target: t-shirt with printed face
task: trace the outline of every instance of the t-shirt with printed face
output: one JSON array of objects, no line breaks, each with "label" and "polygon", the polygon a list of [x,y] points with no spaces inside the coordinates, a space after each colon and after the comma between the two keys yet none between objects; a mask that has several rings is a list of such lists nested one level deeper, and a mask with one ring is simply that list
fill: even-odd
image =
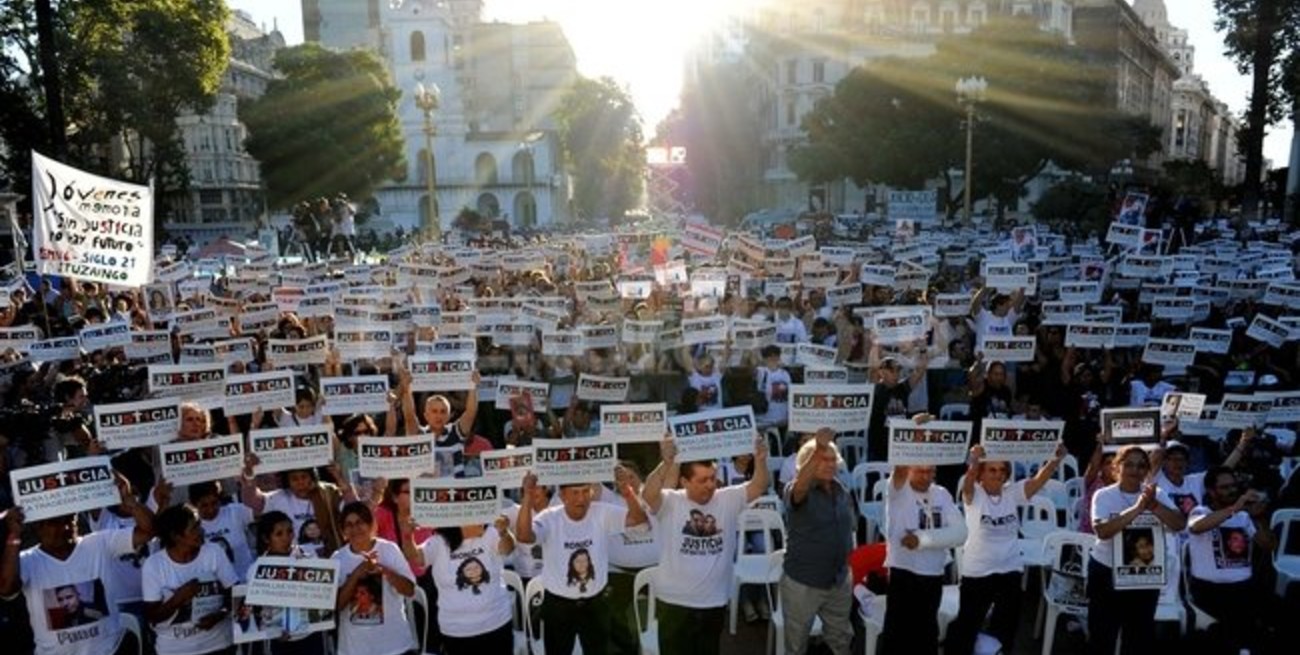
[{"label": "t-shirt with printed face", "polygon": [[[1199,534],[1191,533],[1189,538],[1190,572],[1193,577],[1207,582],[1225,584],[1241,582],[1250,579],[1252,571],[1251,552],[1251,543],[1257,529],[1245,511],[1238,511],[1218,526]],[[1193,524],[1210,514],[1212,510],[1205,506],[1197,506],[1189,515],[1189,525]]]},{"label": "t-shirt with printed face", "polygon": [[747,491],[745,486],[733,486],[715,491],[708,503],[701,505],[689,500],[684,490],[664,490],[658,515],[659,520],[660,566],[657,594],[662,601],[678,606],[705,609],[726,605],[731,582],[737,544],[737,519],[746,506]]},{"label": "t-shirt with printed face", "polygon": [[[247,537],[247,526],[253,522],[253,515],[251,509],[244,505],[236,503],[222,506],[213,520],[201,520],[205,540],[220,547],[232,564],[237,574],[241,575],[248,570],[253,560],[252,554]],[[241,584],[246,579],[240,578]]]},{"label": "t-shirt with printed face", "polygon": [[789,373],[784,369],[770,370],[762,367],[757,373],[759,380],[759,391],[763,393],[768,403],[768,409],[760,418],[761,422],[773,424],[783,424],[788,418],[788,400],[789,388],[792,383],[792,379]]},{"label": "t-shirt with printed face", "polygon": [[1024,491],[1024,480],[1004,486],[1000,496],[995,497],[986,492],[982,485],[975,483],[971,503],[965,506],[965,518],[969,536],[963,548],[961,573],[963,577],[979,577],[1022,570],[1023,566],[1018,548],[1019,530],[1018,505],[1026,502]]},{"label": "t-shirt with printed face", "polygon": [[1156,476],[1155,483],[1158,488],[1168,494],[1175,507],[1185,516],[1189,516],[1192,510],[1200,504],[1204,491],[1204,473],[1186,474],[1181,485],[1173,483],[1162,470]]},{"label": "t-shirt with printed face", "polygon": [[20,553],[19,563],[24,595],[38,652],[56,655],[101,655],[115,651],[122,636],[117,605],[108,598],[104,581],[113,559],[133,553],[133,529],[119,529],[92,533],[80,539],[66,560],[56,559],[35,546]]},{"label": "t-shirt with printed face", "polygon": [[488,528],[480,538],[465,539],[455,551],[449,551],[447,543],[437,534],[420,545],[425,559],[431,568],[433,578],[438,590],[438,622],[443,634],[453,637],[470,637],[488,633],[512,621],[512,598],[502,578],[503,560],[498,551],[501,536],[494,528]]},{"label": "t-shirt with printed face", "polygon": [[698,407],[702,411],[721,409],[723,405],[722,400],[721,384],[722,374],[716,371],[711,376],[704,376],[692,371],[688,381],[690,386],[698,391]]},{"label": "t-shirt with printed face", "polygon": [[594,597],[603,591],[607,583],[609,563],[607,546],[609,536],[624,531],[627,509],[608,504],[592,502],[582,520],[576,521],[569,518],[562,505],[546,509],[534,516],[532,526],[536,542],[542,545],[544,563],[542,573],[546,593],[577,600]]},{"label": "t-shirt with printed face", "polygon": [[200,629],[197,623],[205,617],[226,607],[225,591],[236,584],[238,579],[229,560],[220,547],[214,544],[204,544],[194,560],[187,563],[176,563],[164,549],[154,554],[145,563],[143,569],[143,599],[146,603],[166,601],[191,580],[199,581],[199,591],[191,600],[180,607],[173,616],[154,626],[156,637],[156,647],[158,655],[200,655],[232,646],[233,629],[229,615],[207,630]]},{"label": "t-shirt with printed face", "polygon": [[[1120,490],[1118,482],[1098,490],[1093,497],[1091,507],[1091,515],[1095,526],[1098,521],[1111,519],[1135,505],[1141,496],[1141,492],[1129,493]],[[1096,539],[1089,554],[1095,560],[1109,569],[1113,565],[1113,545],[1111,540]],[[1156,488],[1156,501],[1170,509],[1175,508],[1169,496],[1163,489]],[[1123,538],[1122,533],[1119,538]]]},{"label": "t-shirt with printed face", "polygon": [[[337,614],[339,634],[338,651],[339,655],[395,655],[417,649],[410,626],[403,598],[380,573],[362,578],[358,583],[351,603]],[[380,566],[397,575],[411,580],[409,564],[395,544],[383,539],[376,539],[373,551]],[[363,554],[353,552],[349,545],[336,550],[332,557],[339,562],[338,586],[343,586],[354,570],[364,562]]]}]

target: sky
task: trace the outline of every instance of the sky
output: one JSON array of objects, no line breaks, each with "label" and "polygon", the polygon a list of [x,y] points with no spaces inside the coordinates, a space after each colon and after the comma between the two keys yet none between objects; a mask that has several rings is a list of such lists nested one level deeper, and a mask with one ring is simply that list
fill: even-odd
[{"label": "sky", "polygon": [[[642,116],[647,134],[678,104],[684,56],[694,42],[731,9],[751,4],[756,0],[485,0],[485,19],[512,22],[547,19],[559,22],[575,50],[579,71],[586,76],[610,76],[628,88]],[[1241,74],[1223,52],[1222,36],[1213,29],[1216,16],[1212,0],[1166,0],[1172,24],[1189,30],[1189,39],[1196,48],[1196,71],[1207,80],[1213,93],[1238,113],[1246,109],[1251,78]],[[269,29],[275,19],[290,45],[302,42],[301,0],[226,0],[232,8],[244,10]],[[1285,165],[1290,151],[1292,128],[1288,122],[1273,127],[1266,142],[1265,154],[1276,167]]]}]

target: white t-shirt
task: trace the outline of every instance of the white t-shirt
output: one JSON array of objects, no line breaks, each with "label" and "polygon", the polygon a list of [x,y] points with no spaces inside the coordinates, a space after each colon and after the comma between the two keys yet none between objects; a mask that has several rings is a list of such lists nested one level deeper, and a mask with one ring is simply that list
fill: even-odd
[{"label": "white t-shirt", "polygon": [[715,370],[711,376],[701,376],[698,372],[692,372],[689,377],[689,386],[697,390],[699,409],[704,411],[722,408],[722,388],[721,383],[722,377],[721,373]]},{"label": "white t-shirt", "polygon": [[797,317],[792,316],[788,319],[778,323],[775,338],[777,343],[782,344],[791,344],[804,343],[809,341],[807,329],[803,321]]},{"label": "white t-shirt", "polygon": [[502,578],[503,559],[498,552],[500,537],[495,528],[488,528],[481,537],[464,541],[454,552],[449,551],[447,542],[435,534],[420,546],[426,563],[430,565],[433,578],[438,590],[438,620],[442,633],[454,637],[472,637],[493,631],[512,620],[512,597]]},{"label": "white t-shirt", "polygon": [[1021,571],[1023,566],[1018,547],[1019,527],[1018,505],[1026,502],[1024,480],[1004,486],[1000,497],[992,497],[979,483],[975,484],[971,503],[965,506],[965,514],[968,536],[963,549],[961,573],[963,577],[982,577],[994,574]]},{"label": "white t-shirt", "polygon": [[299,498],[288,489],[279,489],[270,493],[265,500],[263,513],[274,511],[279,511],[289,516],[292,521],[295,538],[300,534],[303,524],[309,521],[315,520],[314,507],[310,500]]},{"label": "white t-shirt", "polygon": [[[628,528],[609,536],[607,545],[610,563],[614,569],[638,569],[655,565],[659,562],[659,547],[657,537],[657,519],[649,513],[648,509],[638,496],[638,501],[647,515],[649,530],[644,525]],[[625,509],[627,505],[624,498],[602,486],[602,501]]]},{"label": "white t-shirt", "polygon": [[[1091,514],[1094,524],[1100,520],[1108,520],[1125,511],[1137,503],[1142,492],[1128,493],[1120,491],[1118,482],[1100,489],[1093,496],[1091,507]],[[1096,538],[1090,551],[1091,558],[1110,569],[1113,564],[1113,546],[1110,539],[1104,540]],[[1174,505],[1167,493],[1157,487],[1156,498],[1158,502],[1172,509]],[[1122,538],[1122,533],[1115,535]]]},{"label": "white t-shirt", "polygon": [[[338,654],[343,655],[395,655],[417,649],[406,611],[404,599],[383,576],[377,574],[359,582],[351,604],[338,612]],[[395,543],[382,539],[376,539],[374,550],[379,566],[410,580],[410,566]],[[351,574],[364,560],[361,554],[354,553],[348,544],[337,550],[331,557],[339,562],[338,584],[341,588]]]},{"label": "white t-shirt", "polygon": [[[139,601],[142,595],[142,567],[145,560],[158,549],[158,541],[156,537],[132,552],[111,558],[104,578],[110,602],[117,604],[121,603]],[[134,518],[118,516],[107,509],[102,509],[98,518],[90,518],[89,523],[93,532],[101,532],[126,529],[131,532],[135,526]]]},{"label": "white t-shirt", "polygon": [[789,390],[793,380],[787,370],[780,368],[773,371],[763,366],[756,373],[758,380],[758,390],[763,393],[768,403],[768,411],[758,418],[762,422],[772,424],[782,424],[786,422],[788,415]]},{"label": "white t-shirt", "polygon": [[[1200,580],[1213,583],[1236,583],[1248,580],[1252,574],[1251,553],[1251,542],[1257,529],[1246,511],[1239,511],[1217,527],[1199,534],[1191,533],[1189,539],[1191,575]],[[1213,512],[1207,506],[1197,506],[1192,511],[1189,518],[1189,526]]]},{"label": "white t-shirt", "polygon": [[627,509],[612,505],[592,502],[582,521],[573,521],[567,515],[563,506],[548,508],[533,517],[532,526],[536,543],[542,545],[544,565],[541,573],[546,593],[575,600],[594,597],[605,589],[609,565],[607,548],[609,535],[624,532]]},{"label": "white t-shirt", "polygon": [[1151,406],[1161,406],[1164,396],[1168,393],[1177,391],[1177,387],[1165,381],[1159,381],[1152,387],[1148,387],[1143,380],[1135,379],[1130,382],[1130,406],[1136,407]]},{"label": "white t-shirt", "polygon": [[948,554],[947,548],[923,548],[909,549],[901,545],[902,539],[910,531],[915,532],[948,527],[962,520],[950,494],[946,489],[934,483],[926,492],[916,492],[909,483],[898,489],[889,483],[885,496],[886,511],[885,522],[885,532],[888,545],[885,565],[890,568],[899,568],[920,575],[934,576],[942,574]]},{"label": "white t-shirt", "polygon": [[120,529],[92,533],[80,539],[66,560],[56,559],[35,546],[20,553],[19,564],[24,594],[38,653],[55,655],[104,655],[115,651],[122,636],[122,630],[118,620],[118,608],[104,584],[113,559],[133,553],[133,529]]},{"label": "white t-shirt", "polygon": [[708,503],[701,505],[689,500],[684,490],[663,490],[660,508],[656,516],[659,520],[660,568],[657,593],[659,599],[677,606],[704,609],[726,606],[732,576],[737,546],[737,518],[747,505],[747,489],[743,486],[731,486],[716,491]]},{"label": "white t-shirt", "polygon": [[[222,506],[214,520],[201,520],[205,541],[218,545],[227,556],[238,575],[243,575],[249,568],[253,561],[252,551],[248,541],[248,527],[254,520],[252,510],[243,504],[236,503]],[[246,582],[246,578],[240,577],[240,583]]]},{"label": "white t-shirt", "polygon": [[145,602],[163,602],[175,595],[178,589],[192,580],[199,580],[200,591],[169,618],[155,626],[157,655],[199,655],[232,646],[233,628],[229,615],[208,630],[202,630],[196,625],[203,617],[222,610],[225,605],[226,591],[237,583],[238,578],[224,552],[218,545],[208,543],[203,545],[195,559],[187,563],[174,562],[165,549],[150,556],[143,566],[143,598]]},{"label": "white t-shirt", "polygon": [[1012,336],[1014,326],[1018,316],[1014,309],[1008,310],[1005,316],[999,317],[990,310],[981,308],[975,319],[976,342],[980,343],[987,336]]},{"label": "white t-shirt", "polygon": [[1175,485],[1165,474],[1163,470],[1158,472],[1155,481],[1157,488],[1168,494],[1175,508],[1186,516],[1196,507],[1201,504],[1204,492],[1204,484],[1205,472],[1185,474],[1182,485]]},{"label": "white t-shirt", "polygon": [[[528,580],[541,574],[544,565],[543,550],[540,543],[526,544],[516,540],[516,548],[509,558],[510,565],[520,576],[524,580]],[[512,528],[516,525],[520,506],[516,503],[507,500],[503,502],[502,515],[507,517]]]}]

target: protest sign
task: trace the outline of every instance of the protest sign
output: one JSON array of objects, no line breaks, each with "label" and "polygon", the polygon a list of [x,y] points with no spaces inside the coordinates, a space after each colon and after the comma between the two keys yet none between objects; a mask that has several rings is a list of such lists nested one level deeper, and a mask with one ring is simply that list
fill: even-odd
[{"label": "protest sign", "polygon": [[901,313],[887,311],[873,317],[871,324],[875,341],[882,344],[891,345],[897,345],[909,343],[925,338],[929,326],[924,313],[920,311]]},{"label": "protest sign", "polygon": [[649,297],[653,289],[654,281],[649,279],[623,279],[616,282],[616,286],[621,297],[625,299],[638,300],[642,300]]},{"label": "protest sign", "polygon": [[201,364],[216,363],[215,349],[210,344],[191,344],[183,344],[180,349],[180,353],[179,364],[185,365],[190,364]]},{"label": "protest sign", "polygon": [[442,311],[440,316],[439,337],[451,337],[456,336],[469,337],[475,334],[477,327],[477,315],[471,311],[464,311],[454,312]]},{"label": "protest sign", "polygon": [[332,427],[327,424],[318,425],[252,430],[249,435],[249,451],[259,459],[255,469],[256,475],[292,470],[313,468],[330,464],[333,460],[332,443]]},{"label": "protest sign", "polygon": [[1112,538],[1112,559],[1113,585],[1116,590],[1150,589],[1157,590],[1165,586],[1166,566],[1165,529],[1159,518],[1151,512],[1147,511],[1140,514],[1122,530],[1120,535]]},{"label": "protest sign", "polygon": [[225,382],[225,416],[235,416],[251,414],[260,408],[266,412],[282,408],[292,408],[296,403],[294,372],[287,370],[279,370],[262,373],[229,376]]},{"label": "protest sign", "polygon": [[475,369],[475,352],[456,352],[451,354],[418,355],[410,357],[407,361],[411,377],[411,389],[416,392],[441,391],[467,391],[475,387],[473,376]]},{"label": "protest sign", "polygon": [[941,318],[962,317],[969,315],[970,311],[971,296],[967,294],[957,293],[955,294],[938,294],[935,299],[934,311],[934,315]]},{"label": "protest sign", "polygon": [[340,357],[347,360],[366,359],[375,359],[387,357],[391,354],[393,346],[393,334],[391,330],[385,329],[362,328],[358,329],[335,330],[334,338],[336,347]]},{"label": "protest sign", "polygon": [[803,366],[831,366],[835,365],[838,353],[836,349],[832,347],[802,342],[795,345],[795,356],[794,363]]},{"label": "protest sign", "polygon": [[1213,424],[1215,427],[1227,429],[1257,427],[1263,426],[1274,404],[1272,397],[1236,394],[1225,394],[1220,403],[1218,413]]},{"label": "protest sign", "polygon": [[237,362],[248,364],[255,361],[255,356],[252,338],[241,338],[237,339],[231,339],[210,343],[215,361],[228,365]]},{"label": "protest sign", "polygon": [[742,406],[676,416],[669,418],[669,428],[675,443],[677,455],[676,461],[680,463],[723,459],[754,452],[757,435],[752,407]]},{"label": "protest sign", "polygon": [[617,347],[620,339],[618,325],[582,325],[577,327],[582,334],[583,347],[585,351]]},{"label": "protest sign", "polygon": [[727,318],[723,316],[706,316],[696,318],[684,319],[681,323],[683,345],[689,346],[708,343],[721,343],[726,341],[727,335]]},{"label": "protest sign", "polygon": [[842,307],[857,304],[862,302],[862,285],[855,283],[847,285],[836,286],[826,290],[825,295],[826,302],[828,307]]},{"label": "protest sign", "polygon": [[44,337],[41,332],[36,326],[21,326],[19,327],[8,327],[0,328],[0,352],[10,348],[21,353],[27,352],[31,345]]},{"label": "protest sign", "polygon": [[368,478],[415,478],[425,474],[432,474],[435,469],[433,436],[427,434],[407,437],[365,436],[357,438],[357,450],[360,474]]},{"label": "protest sign", "polygon": [[156,330],[152,331],[138,331],[131,334],[132,342],[124,348],[127,358],[133,362],[150,364],[157,363],[164,363],[169,364],[173,362],[171,334],[165,330]]},{"label": "protest sign", "polygon": [[491,525],[501,513],[501,489],[481,478],[464,479],[442,478],[415,478],[410,481],[411,493],[411,515],[418,525],[435,529],[444,528]]},{"label": "protest sign", "polygon": [[765,323],[758,324],[752,323],[743,323],[737,321],[733,324],[732,339],[732,349],[736,351],[757,350],[774,343],[776,338],[776,328],[775,324]]},{"label": "protest sign", "polygon": [[534,460],[533,469],[539,485],[564,485],[608,482],[614,480],[614,468],[617,463],[616,448],[612,441],[604,437],[553,439],[533,439]]},{"label": "protest sign", "polygon": [[434,358],[459,359],[469,358],[476,359],[477,345],[475,339],[465,338],[446,338],[433,341],[417,341],[415,354],[433,356]]},{"label": "protest sign", "polygon": [[1100,302],[1102,290],[1099,282],[1086,281],[1084,282],[1062,282],[1058,290],[1058,299],[1063,302],[1070,303],[1080,303],[1091,304]]},{"label": "protest sign", "polygon": [[1246,331],[1246,336],[1269,345],[1275,348],[1281,348],[1291,336],[1291,330],[1286,325],[1263,314],[1257,314]]},{"label": "protest sign", "polygon": [[[859,283],[866,285],[893,288],[895,280],[895,271],[894,267],[888,265],[870,264],[863,264],[859,270]],[[969,300],[966,305],[969,306]]]},{"label": "protest sign", "polygon": [[533,469],[533,448],[529,447],[508,447],[504,449],[496,449],[484,451],[479,454],[480,463],[482,471],[482,478],[485,483],[495,485],[503,489],[516,489],[521,487],[524,476]]},{"label": "protest sign", "polygon": [[495,408],[507,410],[511,409],[510,402],[512,398],[527,395],[530,399],[532,408],[536,412],[545,412],[549,404],[549,383],[524,381],[512,378],[503,378],[498,381],[496,396]]},{"label": "protest sign", "polygon": [[154,249],[153,192],[150,187],[126,183],[94,175],[63,164],[32,151],[32,249],[38,273],[130,287],[139,287],[151,283]]},{"label": "protest sign", "polygon": [[1274,402],[1265,420],[1269,424],[1284,424],[1300,422],[1300,391],[1290,391],[1286,392],[1258,392],[1257,396],[1269,398]]},{"label": "protest sign", "polygon": [[261,607],[284,607],[333,611],[337,601],[339,562],[333,559],[263,556],[256,560],[246,588],[245,603]]},{"label": "protest sign", "polygon": [[[489,332],[489,336],[494,344],[499,346],[517,348],[524,348],[531,347],[538,332],[534,325],[530,323],[516,323],[507,319],[492,325]],[[484,327],[482,322],[479,323],[480,330]]]},{"label": "protest sign", "polygon": [[837,432],[852,432],[865,430],[869,422],[873,398],[874,386],[869,384],[855,385],[844,384],[832,385],[804,383],[792,385],[790,389],[789,420],[789,431],[813,433],[822,428],[829,428]]},{"label": "protest sign", "polygon": [[1153,338],[1148,340],[1142,358],[1144,363],[1178,369],[1184,368],[1193,364],[1196,353],[1196,346],[1191,340],[1159,339]]},{"label": "protest sign", "polygon": [[985,418],[981,424],[981,436],[980,441],[984,449],[986,461],[1010,461],[1040,463],[1054,458],[1057,448],[1061,441],[1065,425],[1063,421],[1033,420],[1014,420]]},{"label": "protest sign", "polygon": [[1121,324],[1115,325],[1114,347],[1119,348],[1139,348],[1145,346],[1150,337],[1151,327],[1150,323],[1143,323],[1139,324]]},{"label": "protest sign", "polygon": [[1187,420],[1196,421],[1201,417],[1207,398],[1204,394],[1199,394],[1183,392],[1167,392],[1162,400],[1160,414],[1162,425],[1167,424],[1176,419],[1182,421]]},{"label": "protest sign", "polygon": [[303,339],[269,339],[267,347],[267,359],[275,366],[291,367],[315,364],[320,365],[324,364],[329,350],[327,336],[323,334]]},{"label": "protest sign", "polygon": [[380,413],[390,411],[387,397],[389,389],[389,378],[385,375],[359,376],[321,378],[320,383],[321,392],[320,397],[326,413],[342,415]]},{"label": "protest sign", "polygon": [[620,403],[626,400],[630,384],[630,377],[610,377],[591,375],[580,372],[576,392],[577,399],[588,401],[612,403]]},{"label": "protest sign", "polygon": [[1021,263],[990,263],[986,262],[984,268],[985,286],[1003,293],[1009,293],[1028,288],[1030,274],[1028,265]]},{"label": "protest sign", "polygon": [[114,321],[109,323],[105,323],[84,328],[79,332],[82,348],[88,352],[103,349],[118,347],[125,347],[131,343],[130,325],[124,321]]},{"label": "protest sign", "polygon": [[1217,329],[1194,327],[1190,331],[1189,339],[1193,344],[1197,353],[1228,354],[1232,339],[1232,331],[1227,329]]},{"label": "protest sign", "polygon": [[1099,323],[1069,323],[1067,326],[1065,346],[1086,349],[1101,349],[1113,347],[1115,339],[1116,326]]},{"label": "protest sign", "polygon": [[196,482],[208,482],[236,477],[243,473],[244,455],[242,435],[234,434],[229,437],[217,437],[192,441],[166,443],[159,445],[159,458],[161,462],[162,478],[180,488]]},{"label": "protest sign", "polygon": [[542,335],[542,355],[550,357],[559,357],[563,356],[574,357],[581,357],[584,353],[583,335],[580,331],[572,330],[560,331],[547,332]]},{"label": "protest sign", "polygon": [[[73,360],[80,356],[81,344],[79,337],[57,337],[51,339],[47,339],[31,342],[28,348],[27,352],[32,362],[53,362]],[[166,355],[170,358],[170,347]],[[4,347],[0,347],[1,352]]]},{"label": "protest sign", "polygon": [[663,403],[650,403],[648,404],[636,404],[600,405],[600,436],[611,439],[614,443],[656,443],[665,435],[667,428],[667,405]]},{"label": "protest sign", "polygon": [[1147,407],[1145,408],[1103,408],[1101,412],[1102,442],[1109,446],[1115,447],[1133,444],[1152,446],[1160,443],[1160,407]]},{"label": "protest sign", "polygon": [[691,279],[690,295],[697,298],[721,298],[726,294],[727,272],[721,269],[703,269],[692,272]]},{"label": "protest sign", "polygon": [[887,212],[889,219],[894,221],[903,220],[925,223],[934,222],[937,215],[937,191],[931,190],[914,191],[898,190],[889,190],[887,197]]},{"label": "protest sign", "polygon": [[1008,363],[1034,362],[1035,352],[1036,336],[986,336],[978,345],[977,352],[982,352],[986,361],[990,362],[997,361]]},{"label": "protest sign", "polygon": [[639,321],[628,319],[623,322],[622,339],[623,343],[633,344],[654,345],[658,332],[663,328],[663,321]]},{"label": "protest sign", "polygon": [[118,505],[122,501],[108,456],[95,456],[74,459],[36,466],[14,469],[9,472],[13,505],[22,508],[25,522],[32,522]]},{"label": "protest sign", "polygon": [[109,404],[95,404],[93,409],[96,438],[106,447],[116,449],[152,446],[170,442],[178,437],[181,421],[179,399],[172,397],[133,402]]},{"label": "protest sign", "polygon": [[839,366],[806,366],[804,369],[804,383],[809,385],[818,384],[831,384],[835,385],[844,384],[848,384],[849,378],[847,369]]},{"label": "protest sign", "polygon": [[920,425],[907,418],[895,418],[889,420],[888,462],[893,466],[908,465],[923,466],[957,464],[966,462],[973,423],[962,421],[930,421]]},{"label": "protest sign", "polygon": [[1085,322],[1087,314],[1087,303],[1056,301],[1043,302],[1042,324],[1047,325],[1067,325],[1071,323],[1078,323]]},{"label": "protest sign", "polygon": [[153,364],[148,365],[148,391],[160,397],[174,397],[196,402],[209,409],[221,407],[224,400],[226,368],[222,363],[183,365]]}]

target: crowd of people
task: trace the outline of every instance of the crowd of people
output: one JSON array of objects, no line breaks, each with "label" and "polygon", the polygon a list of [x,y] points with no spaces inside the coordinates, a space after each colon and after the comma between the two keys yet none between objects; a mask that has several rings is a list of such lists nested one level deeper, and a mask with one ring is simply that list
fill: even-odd
[{"label": "crowd of people", "polygon": [[[779,651],[798,655],[816,646],[843,655],[879,633],[881,653],[919,653],[1026,652],[1021,625],[1041,595],[1074,596],[1088,653],[1148,652],[1168,635],[1157,630],[1158,606],[1193,604],[1216,622],[1193,652],[1286,651],[1296,592],[1274,593],[1272,512],[1300,504],[1294,461],[1296,416],[1229,427],[1201,415],[1165,415],[1153,440],[1125,446],[1106,428],[1105,409],[1163,407],[1180,394],[1203,395],[1207,412],[1240,395],[1283,398],[1300,388],[1295,272],[1300,235],[1270,223],[1243,229],[1208,221],[1187,237],[1126,244],[1107,235],[1067,238],[1041,226],[900,229],[881,223],[865,241],[818,243],[811,238],[765,242],[742,233],[709,247],[689,224],[637,235],[573,234],[481,247],[411,243],[390,252],[383,263],[354,265],[350,206],[342,199],[304,207],[295,223],[305,262],[253,249],[241,261],[157,261],[158,283],[137,289],[73,279],[30,279],[8,268],[0,338],[0,505],[4,510],[0,635],[12,651],[63,655],[135,652],[127,615],[142,625],[143,646],[161,655],[232,653],[240,633],[266,633],[246,647],[262,654],[514,653],[517,624],[554,654],[641,653],[634,587],[638,572],[655,566],[657,647],[665,655],[721,652],[732,606],[749,622],[781,623]],[[626,403],[664,403],[675,416],[749,405],[757,422],[752,451],[715,461],[679,461],[676,439],[621,445],[606,484],[541,485],[531,472],[506,493],[495,522],[432,529],[415,519],[411,480],[361,476],[358,439],[431,436],[440,462],[427,476],[476,477],[484,452],[528,448],[534,439],[601,437],[601,403],[576,397],[581,375],[629,379]],[[228,415],[212,397],[184,397],[175,442],[197,442],[274,427],[327,426],[332,436],[332,463],[262,476],[250,452],[241,475],[181,486],[164,479],[157,449],[107,447],[93,418],[95,407],[150,398],[149,364],[203,364],[223,362],[230,374],[293,370],[295,404]],[[111,457],[120,498],[102,509],[27,522],[9,481],[21,469],[103,455]],[[338,574],[334,611],[242,605],[237,593],[263,557],[335,560]],[[789,429],[791,388],[815,377],[873,390],[869,419],[849,431]],[[9,336],[31,326],[47,341],[119,321],[136,333],[167,331],[171,351],[146,363],[131,346],[114,345],[52,358]],[[900,423],[970,424],[966,463],[936,465],[891,461],[890,433]],[[1061,438],[1046,461],[995,459],[980,444],[981,424],[991,420],[1062,422]],[[474,338],[473,389],[414,391],[410,360],[433,343]],[[1091,536],[1071,566],[1025,549],[1029,508],[1046,496],[1055,530]],[[357,375],[385,377],[389,391],[384,412],[336,413],[321,395],[322,380]],[[386,353],[354,358],[333,336],[357,315],[344,309],[382,313],[393,344]],[[1224,348],[1202,347],[1181,367],[1151,355],[1148,342],[1189,340],[1194,327],[1227,333]],[[622,336],[563,356],[548,350],[544,334],[613,325]],[[323,335],[328,345],[322,363],[286,364],[271,357],[270,341],[305,342]],[[1136,341],[1082,342],[1079,326],[1147,326]],[[766,583],[733,588],[739,558],[767,557],[773,574]],[[683,320],[726,316],[727,334],[700,341],[681,334]],[[1010,363],[990,355],[992,340],[1026,336],[1033,354]],[[496,397],[502,379],[549,383],[547,396]],[[508,578],[542,586],[540,606],[519,612]],[[207,362],[187,346],[242,340],[250,346]],[[877,318],[923,315],[921,327],[901,338]],[[328,311],[299,309],[289,288],[330,298]],[[1253,329],[1260,316],[1290,327],[1292,337],[1269,340]],[[274,321],[258,326],[239,319],[276,302]],[[994,279],[999,264],[1024,265],[1025,279]],[[780,535],[752,522],[764,511],[779,518]],[[1025,593],[1026,569],[1052,583]],[[1187,300],[1187,313],[1168,314],[1170,298]],[[424,609],[409,614],[407,600],[419,595]],[[1081,287],[1095,295],[1070,309]]]}]

